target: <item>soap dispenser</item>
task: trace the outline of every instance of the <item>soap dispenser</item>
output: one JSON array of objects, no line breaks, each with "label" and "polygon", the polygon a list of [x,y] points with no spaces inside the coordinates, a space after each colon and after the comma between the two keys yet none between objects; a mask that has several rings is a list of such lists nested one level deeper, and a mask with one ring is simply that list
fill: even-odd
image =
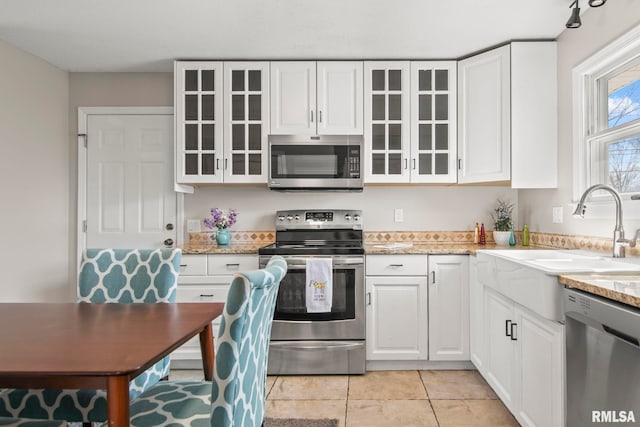
[{"label": "soap dispenser", "polygon": [[511,231],[511,232],[509,240],[509,245],[511,246],[515,246],[516,244],[516,240],[513,226],[512,224]]}]

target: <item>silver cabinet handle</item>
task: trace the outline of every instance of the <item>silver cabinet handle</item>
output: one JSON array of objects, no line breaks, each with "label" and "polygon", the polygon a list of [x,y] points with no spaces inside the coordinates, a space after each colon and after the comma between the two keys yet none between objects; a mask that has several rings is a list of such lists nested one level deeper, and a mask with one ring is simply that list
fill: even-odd
[{"label": "silver cabinet handle", "polygon": [[517,335],[516,337],[517,327],[517,323],[513,322],[511,324],[511,331],[510,337],[511,335],[511,340],[516,341],[517,341]]},{"label": "silver cabinet handle", "polygon": [[186,268],[188,264],[180,264],[180,268]]},{"label": "silver cabinet handle", "polygon": [[415,170],[416,168],[416,160],[414,157],[412,160],[412,169]]},{"label": "silver cabinet handle", "polygon": [[405,170],[408,169],[408,160],[406,157],[404,160],[405,166],[404,168]]},{"label": "silver cabinet handle", "polygon": [[432,283],[435,284],[436,282],[436,275],[435,271],[436,270],[432,271]]},{"label": "silver cabinet handle", "polygon": [[217,160],[216,158],[216,170],[220,170],[219,159],[220,161],[219,157]]},{"label": "silver cabinet handle", "polygon": [[227,170],[228,166],[228,160],[226,157],[224,160],[224,170]]},{"label": "silver cabinet handle", "polygon": [[461,170],[462,168],[462,159],[458,159],[458,169]]},{"label": "silver cabinet handle", "polygon": [[226,266],[227,269],[232,269],[237,270],[239,268],[239,264],[237,263],[230,263],[226,264]]},{"label": "silver cabinet handle", "polygon": [[319,120],[318,118],[319,123],[322,123],[322,111],[320,110],[318,114],[319,114]]},{"label": "silver cabinet handle", "polygon": [[399,268],[405,266],[402,264],[389,264],[388,266],[392,268]]},{"label": "silver cabinet handle", "polygon": [[367,292],[367,305],[371,305],[371,292]]},{"label": "silver cabinet handle", "polygon": [[200,294],[200,297],[203,298],[211,298],[215,295],[213,294]]},{"label": "silver cabinet handle", "polygon": [[313,110],[310,110],[310,120],[313,124],[314,120],[314,117]]}]

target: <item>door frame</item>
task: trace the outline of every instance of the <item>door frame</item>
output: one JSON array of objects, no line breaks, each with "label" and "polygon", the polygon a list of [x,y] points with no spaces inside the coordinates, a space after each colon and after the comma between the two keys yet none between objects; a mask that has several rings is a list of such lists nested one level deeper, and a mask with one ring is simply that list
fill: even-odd
[{"label": "door frame", "polygon": [[[78,107],[77,146],[77,211],[76,230],[77,234],[76,259],[76,277],[79,272],[79,266],[82,252],[86,246],[86,234],[84,226],[87,216],[87,200],[86,196],[87,184],[87,157],[88,151],[86,146],[89,115],[174,115],[174,107]],[[184,195],[176,191],[176,246],[183,244],[184,225]],[[170,162],[175,170],[175,158]],[[172,140],[174,137],[174,132],[172,132]]]}]

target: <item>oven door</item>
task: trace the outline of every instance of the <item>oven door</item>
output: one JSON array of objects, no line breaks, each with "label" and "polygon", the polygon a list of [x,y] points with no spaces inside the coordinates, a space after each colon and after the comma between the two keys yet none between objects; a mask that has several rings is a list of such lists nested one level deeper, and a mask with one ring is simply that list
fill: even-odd
[{"label": "oven door", "polygon": [[[271,340],[365,340],[364,295],[364,258],[360,256],[332,256],[333,274],[333,295],[331,312],[325,313],[308,313],[306,307],[305,289],[306,279],[306,261],[309,257],[289,256],[284,256],[288,266],[288,272],[280,284],[275,310],[271,336]],[[264,266],[270,257],[261,257],[260,264]]]}]

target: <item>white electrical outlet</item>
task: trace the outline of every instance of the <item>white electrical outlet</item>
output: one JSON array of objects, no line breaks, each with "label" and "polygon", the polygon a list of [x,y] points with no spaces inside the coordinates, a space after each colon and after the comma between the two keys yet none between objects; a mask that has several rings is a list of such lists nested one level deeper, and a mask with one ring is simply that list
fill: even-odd
[{"label": "white electrical outlet", "polygon": [[200,220],[190,219],[188,220],[187,221],[187,231],[190,232],[200,232],[201,230]]},{"label": "white electrical outlet", "polygon": [[397,208],[395,209],[394,210],[394,221],[397,222],[403,222],[403,209],[401,208]]},{"label": "white electrical outlet", "polygon": [[563,207],[553,207],[553,213],[552,222],[560,224],[563,223]]}]

